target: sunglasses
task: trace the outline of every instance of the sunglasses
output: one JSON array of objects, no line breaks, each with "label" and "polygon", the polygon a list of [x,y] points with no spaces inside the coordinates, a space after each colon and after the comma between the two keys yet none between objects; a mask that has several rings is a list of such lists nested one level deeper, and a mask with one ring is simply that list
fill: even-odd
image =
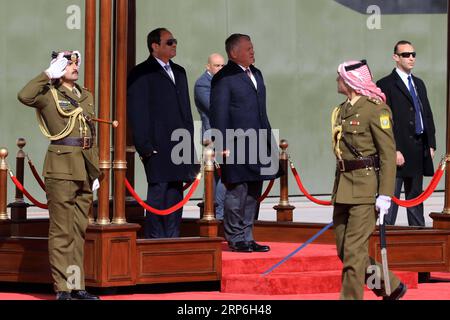
[{"label": "sunglasses", "polygon": [[175,39],[169,39],[166,41],[166,45],[171,46],[174,44],[177,44],[177,40]]},{"label": "sunglasses", "polygon": [[413,58],[417,57],[416,56],[416,52],[403,52],[401,53],[396,53],[396,55],[401,56],[403,58],[408,58],[412,55]]}]

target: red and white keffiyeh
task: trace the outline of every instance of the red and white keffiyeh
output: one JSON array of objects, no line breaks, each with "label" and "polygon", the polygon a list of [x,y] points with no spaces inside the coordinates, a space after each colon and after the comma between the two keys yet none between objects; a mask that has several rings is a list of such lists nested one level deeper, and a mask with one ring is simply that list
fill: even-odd
[{"label": "red and white keffiyeh", "polygon": [[[380,99],[384,102],[386,102],[386,97],[384,93],[376,85],[372,80],[372,76],[370,70],[364,60],[362,61],[348,61],[343,63],[339,65],[338,70],[339,75],[343,78],[344,82],[356,91],[358,94],[370,97],[371,98]],[[356,66],[359,65],[357,68],[352,69],[352,66]]]}]

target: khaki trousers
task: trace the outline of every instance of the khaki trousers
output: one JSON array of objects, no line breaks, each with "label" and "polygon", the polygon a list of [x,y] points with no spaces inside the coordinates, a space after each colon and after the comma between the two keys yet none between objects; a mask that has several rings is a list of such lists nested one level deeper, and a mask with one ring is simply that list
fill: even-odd
[{"label": "khaki trousers", "polygon": [[[379,270],[378,276],[380,287],[371,289],[378,296],[385,296],[383,271],[382,266],[369,256],[369,238],[374,230],[376,225],[377,213],[373,204],[349,205],[336,203],[334,207],[333,218],[336,240],[337,252],[339,257],[343,263],[342,278],[342,284],[340,298],[347,300],[363,300],[364,285],[369,278],[376,273],[371,270]],[[390,271],[389,279],[390,277],[391,292],[399,286],[400,282],[398,278]],[[369,273],[367,273],[369,266],[372,266]]]},{"label": "khaki trousers", "polygon": [[49,179],[45,179],[50,221],[48,249],[49,249],[49,258],[55,291],[72,291],[67,282],[69,279],[71,284],[79,284],[81,287],[72,289],[85,290],[84,259],[84,243],[85,235],[88,224],[88,214],[92,203],[93,197],[89,181],[78,181]]}]

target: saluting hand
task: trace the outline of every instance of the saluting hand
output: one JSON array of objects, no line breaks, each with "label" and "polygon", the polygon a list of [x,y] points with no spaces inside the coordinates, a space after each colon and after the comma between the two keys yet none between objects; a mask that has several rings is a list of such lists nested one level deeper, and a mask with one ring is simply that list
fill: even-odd
[{"label": "saluting hand", "polygon": [[56,59],[52,60],[52,61],[49,67],[45,72],[50,79],[60,79],[66,72],[66,68],[68,64],[68,59],[64,58],[63,53],[60,53]]}]

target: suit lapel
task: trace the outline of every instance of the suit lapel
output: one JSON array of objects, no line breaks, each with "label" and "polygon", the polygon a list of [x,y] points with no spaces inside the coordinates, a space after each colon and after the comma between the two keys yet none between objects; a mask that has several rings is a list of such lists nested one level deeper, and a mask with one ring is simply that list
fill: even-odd
[{"label": "suit lapel", "polygon": [[413,104],[412,96],[411,95],[408,88],[407,88],[405,84],[395,70],[395,68],[392,74],[392,75],[395,81],[395,84],[402,93],[407,97],[411,104]]},{"label": "suit lapel", "polygon": [[[172,80],[171,78],[166,71],[153,56],[150,56],[148,60],[151,65],[156,69],[159,74],[166,78],[174,85],[175,85]],[[177,77],[173,67],[173,65],[170,60],[169,63],[170,63],[175,79],[175,81],[177,81]]]}]

